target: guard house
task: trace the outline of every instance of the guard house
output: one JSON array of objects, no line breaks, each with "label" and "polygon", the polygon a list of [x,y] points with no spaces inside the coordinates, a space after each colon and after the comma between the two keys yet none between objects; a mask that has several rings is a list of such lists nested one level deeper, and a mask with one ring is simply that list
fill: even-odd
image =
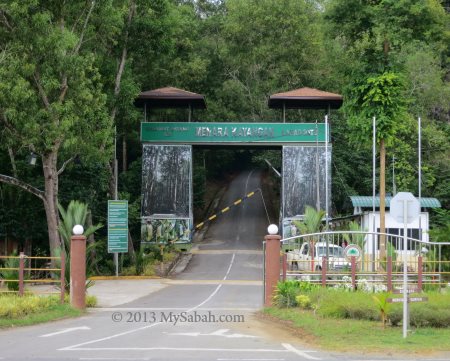
[{"label": "guard house", "polygon": [[[380,201],[379,197],[375,197],[375,212],[373,212],[373,196],[351,196],[350,198],[354,208],[354,215],[360,219],[361,228],[363,231],[374,232],[380,232],[380,218],[379,205]],[[407,233],[408,237],[429,242],[429,214],[426,209],[433,208],[439,208],[442,206],[437,198],[425,198],[420,199],[421,211],[419,218],[415,220],[412,224],[408,226]],[[386,196],[386,210],[385,217],[386,233],[396,235],[403,236],[403,229],[404,225],[397,222],[390,214],[388,210],[392,196]],[[371,254],[372,245],[367,243],[367,251]],[[371,237],[369,237],[368,242],[371,243]]]},{"label": "guard house", "polygon": [[301,145],[283,146],[282,152],[283,166],[281,212],[282,234],[284,238],[300,234],[293,221],[302,219],[307,205],[319,209],[325,210],[328,227],[329,212],[331,199],[331,156],[332,148],[330,144],[329,119],[330,110],[341,108],[344,99],[341,95],[306,87],[286,92],[274,94],[270,96],[268,103],[269,108],[282,109],[282,123],[286,123],[286,109],[324,109],[327,115],[325,116],[326,138],[325,142],[319,142]]}]

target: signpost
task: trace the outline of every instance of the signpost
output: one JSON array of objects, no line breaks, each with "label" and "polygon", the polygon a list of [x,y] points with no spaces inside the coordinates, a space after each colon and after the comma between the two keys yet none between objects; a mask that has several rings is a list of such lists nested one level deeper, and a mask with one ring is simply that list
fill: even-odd
[{"label": "signpost", "polygon": [[407,337],[408,322],[409,318],[408,299],[407,284],[408,286],[407,263],[407,227],[408,223],[412,223],[420,215],[420,205],[418,200],[410,192],[400,192],[390,201],[390,214],[400,223],[404,223],[403,244],[403,290],[407,290],[403,294],[403,338]]},{"label": "signpost", "polygon": [[357,245],[353,244],[349,244],[344,250],[344,254],[345,258],[349,261],[351,260],[351,257],[355,257],[356,260],[359,260],[361,258],[362,252],[361,248]]},{"label": "signpost", "polygon": [[128,252],[128,201],[124,200],[108,200],[108,253],[124,253]]}]

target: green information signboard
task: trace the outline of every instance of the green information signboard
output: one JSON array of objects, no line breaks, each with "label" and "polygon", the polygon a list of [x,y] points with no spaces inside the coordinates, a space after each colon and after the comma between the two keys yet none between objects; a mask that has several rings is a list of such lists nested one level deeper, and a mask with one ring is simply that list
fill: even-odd
[{"label": "green information signboard", "polygon": [[183,122],[145,122],[141,124],[141,141],[163,144],[234,144],[251,143],[257,145],[282,145],[288,143],[293,144],[325,142],[325,123],[319,123],[215,123],[193,122],[189,123]]},{"label": "green information signboard", "polygon": [[123,253],[128,252],[128,201],[124,200],[108,200],[108,253]]}]

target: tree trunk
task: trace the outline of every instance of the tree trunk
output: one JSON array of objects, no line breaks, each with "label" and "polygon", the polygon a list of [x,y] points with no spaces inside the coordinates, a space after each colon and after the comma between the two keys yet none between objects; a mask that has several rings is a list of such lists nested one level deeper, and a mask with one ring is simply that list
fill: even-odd
[{"label": "tree trunk", "polygon": [[132,238],[131,233],[132,232],[128,231],[128,252],[130,257],[133,264],[136,264],[136,256],[135,252]]},{"label": "tree trunk", "polygon": [[127,141],[126,136],[124,133],[122,140],[122,172],[125,172],[127,169]]},{"label": "tree trunk", "polygon": [[[385,234],[385,173],[385,162],[386,152],[384,139],[380,139],[380,192],[379,190],[380,195],[380,232]],[[382,234],[380,237],[380,248],[379,246],[380,254],[380,260],[384,260],[386,256],[386,237]]]},{"label": "tree trunk", "polygon": [[53,257],[57,256],[56,250],[60,248],[64,249],[64,245],[61,244],[60,238],[58,230],[59,221],[57,204],[58,190],[57,156],[56,151],[42,156],[43,169],[45,185],[44,205],[48,228],[49,243],[51,256]]},{"label": "tree trunk", "polygon": [[[99,273],[100,273],[97,266],[97,260],[95,247],[90,247],[89,258],[88,257],[89,264],[88,268],[90,267],[94,267],[98,274]],[[87,215],[87,228],[93,226],[92,217],[92,213],[89,211]],[[87,240],[88,244],[92,246],[95,242],[95,236],[93,232],[92,234],[87,237]]]}]

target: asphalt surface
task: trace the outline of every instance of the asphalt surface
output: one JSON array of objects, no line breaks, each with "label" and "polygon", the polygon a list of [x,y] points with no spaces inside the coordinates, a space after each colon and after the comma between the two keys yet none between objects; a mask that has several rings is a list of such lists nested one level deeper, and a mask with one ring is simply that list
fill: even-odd
[{"label": "asphalt surface", "polygon": [[[263,329],[267,326],[254,320],[253,313],[261,308],[263,302],[262,273],[262,242],[268,222],[260,196],[254,196],[217,219],[210,227],[205,239],[194,248],[192,258],[185,271],[173,279],[147,282],[129,281],[112,283],[103,282],[96,292],[106,297],[102,301],[103,308],[93,311],[83,317],[28,327],[0,331],[0,360],[208,360],[231,361],[334,360],[363,359],[324,352],[305,347],[299,339]],[[255,170],[240,174],[230,185],[219,207],[225,207],[252,190],[260,186],[260,172]],[[387,359],[385,355],[371,359]],[[133,296],[148,293],[139,299]],[[126,298],[129,302],[117,305]]]}]

